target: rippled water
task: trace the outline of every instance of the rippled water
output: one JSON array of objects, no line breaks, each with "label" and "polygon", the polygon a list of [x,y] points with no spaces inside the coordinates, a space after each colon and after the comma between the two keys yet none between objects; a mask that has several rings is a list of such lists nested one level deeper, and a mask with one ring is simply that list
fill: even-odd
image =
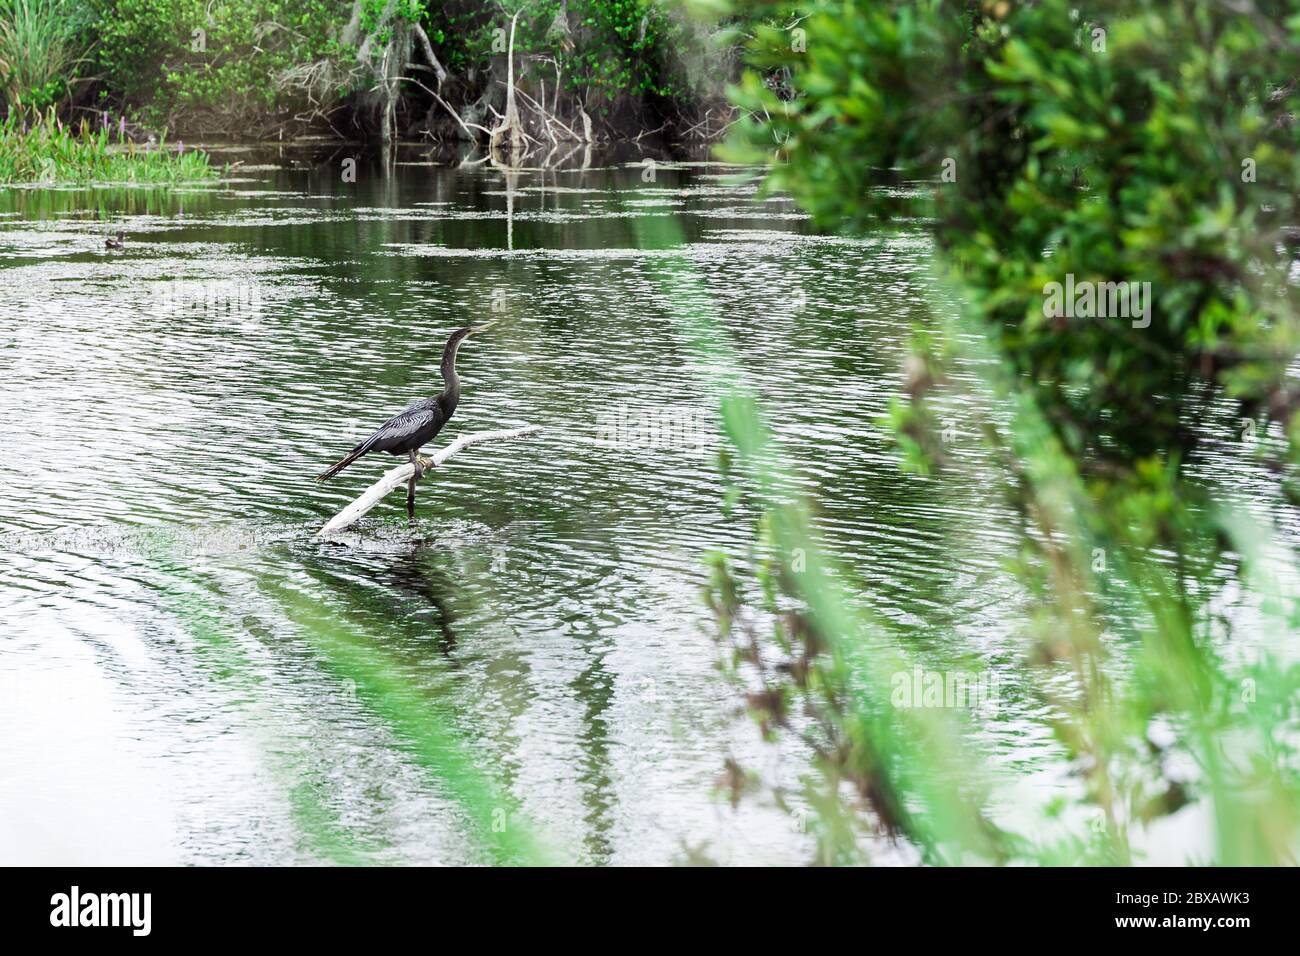
[{"label": "rippled water", "polygon": [[[460,862],[502,859],[476,816],[502,804],[501,830],[519,819],[557,856],[582,862],[665,863],[700,855],[724,862],[803,861],[811,839],[761,803],[732,807],[712,791],[728,754],[780,777],[799,774],[798,756],[761,743],[720,676],[701,591],[708,549],[742,554],[751,538],[743,521],[723,520],[714,405],[701,366],[659,283],[670,256],[684,256],[702,279],[808,490],[818,495],[820,530],[880,613],[940,657],[944,631],[957,628],[996,663],[1012,635],[999,563],[1013,541],[986,489],[902,476],[877,421],[900,386],[900,359],[913,323],[923,319],[932,250],[920,226],[862,241],[816,237],[789,200],[756,197],[753,172],[711,165],[636,165],[515,174],[427,165],[414,155],[388,173],[363,163],[356,183],[343,183],[337,159],[246,164],[230,182],[188,190],[11,190],[0,194],[0,448],[0,860],[53,863]],[[442,437],[530,422],[543,427],[532,439],[472,447],[421,483],[415,528],[396,494],[352,532],[321,542],[313,532],[394,461],[365,459],[325,486],[310,479],[407,400],[435,392],[441,344],[458,325],[492,323],[461,349],[462,405]],[[1052,742],[1014,708],[988,732],[1003,760],[1035,769]],[[685,239],[677,252],[644,248],[636,228],[667,222]],[[119,223],[129,238],[125,253],[102,247]]]}]

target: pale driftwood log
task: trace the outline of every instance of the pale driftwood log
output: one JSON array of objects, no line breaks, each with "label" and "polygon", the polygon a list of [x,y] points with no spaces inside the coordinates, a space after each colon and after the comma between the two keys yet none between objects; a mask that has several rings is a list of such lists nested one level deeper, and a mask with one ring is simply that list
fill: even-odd
[{"label": "pale driftwood log", "polygon": [[[414,466],[408,461],[388,471],[359,497],[332,518],[317,533],[318,537],[346,529],[356,522],[392,491],[407,484],[414,474]],[[423,460],[432,467],[437,467],[465,448],[481,442],[512,439],[540,431],[541,426],[529,425],[518,428],[470,433],[462,436]]]}]

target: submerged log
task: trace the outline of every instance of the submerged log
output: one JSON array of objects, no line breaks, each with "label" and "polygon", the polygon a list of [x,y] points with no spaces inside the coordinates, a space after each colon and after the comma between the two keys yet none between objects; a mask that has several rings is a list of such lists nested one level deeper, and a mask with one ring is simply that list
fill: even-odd
[{"label": "submerged log", "polygon": [[[348,528],[362,517],[392,491],[408,483],[414,476],[414,466],[408,461],[388,471],[359,497],[327,522],[317,533],[318,537]],[[518,428],[479,432],[463,435],[422,461],[426,468],[438,466],[465,448],[481,442],[512,439],[539,431],[541,426],[529,425]]]}]

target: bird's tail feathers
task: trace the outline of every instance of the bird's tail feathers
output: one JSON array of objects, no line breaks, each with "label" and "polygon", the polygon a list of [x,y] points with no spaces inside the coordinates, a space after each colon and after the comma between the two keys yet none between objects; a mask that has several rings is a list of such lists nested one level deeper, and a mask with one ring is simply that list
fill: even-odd
[{"label": "bird's tail feathers", "polygon": [[355,461],[365,453],[364,446],[358,446],[337,462],[316,477],[315,481],[322,482],[335,476]]}]

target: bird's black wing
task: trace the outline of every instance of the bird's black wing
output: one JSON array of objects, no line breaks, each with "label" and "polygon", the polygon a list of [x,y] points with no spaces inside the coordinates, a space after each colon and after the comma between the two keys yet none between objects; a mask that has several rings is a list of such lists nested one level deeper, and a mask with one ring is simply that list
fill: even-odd
[{"label": "bird's black wing", "polygon": [[443,414],[436,401],[421,400],[408,405],[405,409],[383,424],[378,430],[359,446],[364,454],[370,451],[405,451],[424,443],[428,439],[420,437],[438,429],[442,422]]},{"label": "bird's black wing", "polygon": [[436,433],[443,421],[443,413],[436,401],[420,400],[411,404],[383,424],[373,434],[353,448],[345,457],[318,476],[317,480],[322,481],[332,477],[362,456],[372,451],[387,451],[399,453],[417,447],[429,439],[420,437]]}]

